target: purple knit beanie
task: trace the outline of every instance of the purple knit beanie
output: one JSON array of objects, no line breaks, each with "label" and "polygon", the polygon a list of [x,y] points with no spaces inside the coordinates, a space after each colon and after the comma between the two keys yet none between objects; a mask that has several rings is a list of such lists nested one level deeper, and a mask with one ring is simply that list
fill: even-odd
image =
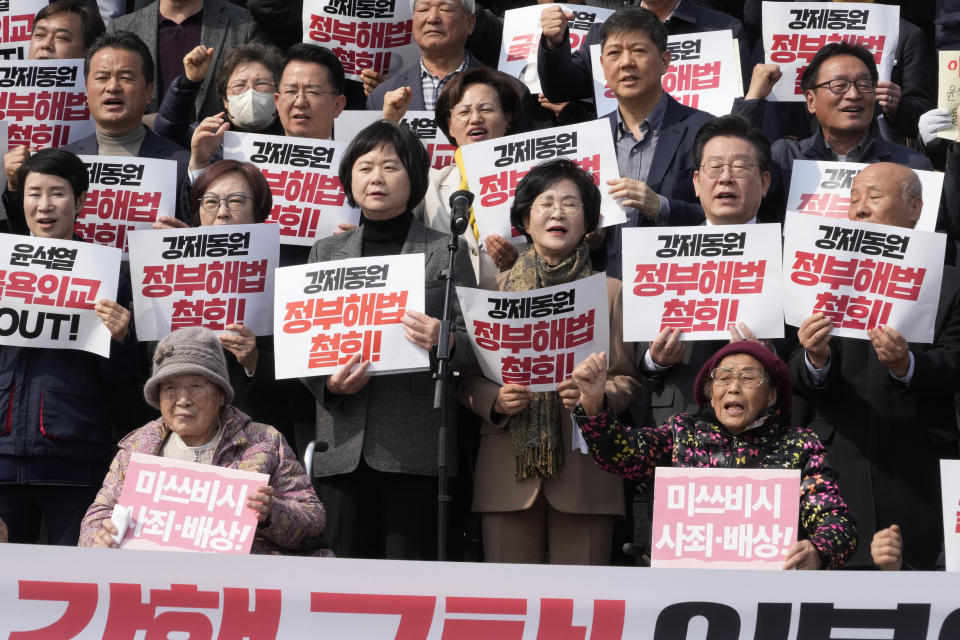
[{"label": "purple knit beanie", "polygon": [[712,370],[727,356],[735,354],[744,354],[752,356],[762,364],[768,375],[772,384],[777,390],[777,403],[781,408],[781,414],[789,420],[792,401],[792,379],[786,363],[768,348],[757,342],[741,340],[727,345],[720,349],[706,362],[697,375],[694,390],[694,396],[698,406],[703,406],[709,402],[703,391],[704,383],[709,377]]}]

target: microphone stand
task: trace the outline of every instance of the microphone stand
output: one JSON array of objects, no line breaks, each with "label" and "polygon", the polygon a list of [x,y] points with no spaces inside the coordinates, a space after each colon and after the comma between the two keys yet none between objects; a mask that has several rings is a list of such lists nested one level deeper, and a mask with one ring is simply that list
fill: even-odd
[{"label": "microphone stand", "polygon": [[[452,305],[454,293],[454,267],[455,255],[458,248],[458,239],[469,223],[469,219],[458,215],[452,210],[450,235],[448,243],[449,258],[446,276],[443,311],[436,354],[437,369],[433,376],[435,381],[434,410],[440,409],[440,423],[438,431],[438,503],[437,560],[446,561],[447,550],[449,507],[452,497],[449,493],[449,480],[447,458],[447,427],[450,408],[447,393],[449,383],[450,335],[454,328],[452,320]],[[459,196],[465,192],[457,191],[451,198],[451,204]],[[472,202],[472,194],[466,194]]]}]

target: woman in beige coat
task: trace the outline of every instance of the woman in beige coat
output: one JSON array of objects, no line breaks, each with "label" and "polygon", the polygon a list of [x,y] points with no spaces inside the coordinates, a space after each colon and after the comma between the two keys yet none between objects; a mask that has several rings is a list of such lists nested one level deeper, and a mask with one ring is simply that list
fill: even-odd
[{"label": "woman in beige coat", "polygon": [[[579,391],[569,378],[559,384],[556,392],[534,393],[519,384],[500,385],[478,374],[468,376],[460,383],[459,400],[483,419],[480,448],[476,465],[473,511],[481,514],[484,553],[487,561],[501,562],[573,564],[606,564],[610,558],[614,520],[625,513],[622,480],[597,468],[590,457],[574,449],[570,413],[579,399]],[[527,236],[532,245],[509,270],[496,278],[500,291],[523,291],[571,282],[591,275],[589,253],[584,236],[598,226],[600,195],[591,175],[564,158],[538,165],[518,184],[510,222]],[[607,285],[610,326],[610,363],[605,396],[615,412],[625,410],[638,388],[632,348],[622,342],[621,281],[608,277]]]}]

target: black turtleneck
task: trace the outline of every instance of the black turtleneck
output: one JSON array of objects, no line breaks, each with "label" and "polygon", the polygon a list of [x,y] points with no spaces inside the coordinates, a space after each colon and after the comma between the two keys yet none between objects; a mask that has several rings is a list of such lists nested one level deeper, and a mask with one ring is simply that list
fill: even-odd
[{"label": "black turtleneck", "polygon": [[362,234],[362,246],[361,253],[362,257],[371,257],[400,254],[413,218],[412,212],[408,210],[403,213],[387,220],[380,221],[371,219],[361,214],[360,226]]}]

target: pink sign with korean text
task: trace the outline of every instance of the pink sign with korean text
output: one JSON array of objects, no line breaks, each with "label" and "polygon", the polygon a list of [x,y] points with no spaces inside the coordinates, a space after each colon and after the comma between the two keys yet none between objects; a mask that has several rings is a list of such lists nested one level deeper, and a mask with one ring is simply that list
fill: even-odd
[{"label": "pink sign with korean text", "polygon": [[132,453],[118,505],[132,510],[132,520],[120,543],[121,548],[178,551],[194,551],[242,554],[249,553],[257,527],[256,511],[246,507],[247,496],[269,482],[269,475],[136,453]]},{"label": "pink sign with korean text", "polygon": [[789,549],[796,543],[799,513],[800,471],[795,469],[720,469],[657,467],[656,472],[651,559],[651,567],[779,570]]}]

